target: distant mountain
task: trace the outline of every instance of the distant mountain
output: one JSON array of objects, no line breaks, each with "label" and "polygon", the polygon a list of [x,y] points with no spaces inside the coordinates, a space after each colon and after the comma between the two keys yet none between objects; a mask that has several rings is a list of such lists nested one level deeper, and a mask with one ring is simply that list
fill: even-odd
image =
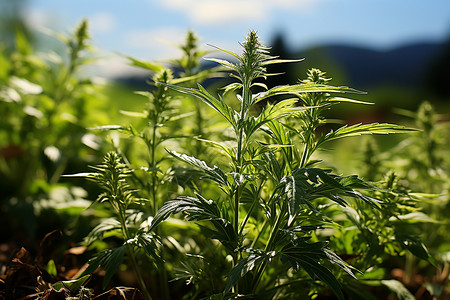
[{"label": "distant mountain", "polygon": [[389,86],[409,88],[414,88],[423,85],[430,70],[431,66],[443,51],[444,47],[444,43],[417,43],[385,51],[380,51],[367,48],[341,45],[329,45],[311,48],[300,52],[299,55],[306,58],[305,63],[305,68],[317,66],[322,66],[327,72],[327,64],[334,71],[339,73],[344,76],[347,84],[359,89],[369,89],[382,86]]}]

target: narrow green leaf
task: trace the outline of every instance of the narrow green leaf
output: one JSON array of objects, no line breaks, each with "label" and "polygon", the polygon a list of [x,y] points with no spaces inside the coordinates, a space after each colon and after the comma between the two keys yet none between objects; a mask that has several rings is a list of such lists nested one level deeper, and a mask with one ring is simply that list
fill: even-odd
[{"label": "narrow green leaf", "polygon": [[243,87],[242,83],[234,82],[236,83],[232,83],[223,88],[224,92],[224,94],[225,94],[229,92],[235,91]]},{"label": "narrow green leaf", "polygon": [[412,295],[409,291],[400,281],[396,280],[381,280],[380,282],[390,290],[395,293],[399,300],[414,300],[416,299],[413,294]]},{"label": "narrow green leaf", "polygon": [[136,112],[121,110],[119,110],[119,114],[120,113],[123,115],[132,117],[136,118],[140,118],[144,119],[148,117],[146,116],[149,115],[145,112]]},{"label": "narrow green leaf", "polygon": [[74,293],[79,290],[80,287],[84,285],[90,279],[91,275],[89,274],[78,278],[74,280],[62,281],[55,283],[52,287],[55,291],[60,292],[65,290]]},{"label": "narrow green leaf", "polygon": [[348,98],[340,97],[335,97],[328,99],[328,101],[335,102],[344,102],[358,104],[371,105],[375,104],[374,103],[362,101],[361,100],[357,100]]},{"label": "narrow green leaf", "polygon": [[237,71],[237,66],[234,64],[228,61],[223,59],[211,58],[203,58],[206,60],[218,63],[221,65],[231,69],[235,71]]},{"label": "narrow green leaf", "polygon": [[110,250],[110,252],[104,262],[105,271],[106,271],[105,277],[102,283],[103,290],[107,285],[119,266],[122,261],[126,251],[126,247],[124,245],[117,248]]},{"label": "narrow green leaf", "polygon": [[207,69],[206,69],[195,74],[190,76],[184,76],[177,78],[171,79],[170,82],[172,84],[178,84],[188,82],[201,82],[208,78],[218,78],[225,77],[226,75],[223,71],[224,67],[215,67]]},{"label": "narrow green leaf", "polygon": [[228,50],[223,49],[219,47],[209,44],[208,45],[221,51],[231,55],[232,56],[238,59],[239,60],[241,59],[240,56],[233,52]]},{"label": "narrow green leaf", "polygon": [[268,60],[263,62],[262,65],[269,65],[273,64],[288,63],[293,63],[300,62],[304,60],[304,58],[300,58],[302,59],[274,59]]},{"label": "narrow green leaf", "polygon": [[254,86],[258,86],[266,90],[268,90],[268,88],[266,84],[258,82],[256,82],[251,85],[252,87]]},{"label": "narrow green leaf", "polygon": [[[408,223],[442,223],[432,218],[426,214],[422,212],[417,211],[408,214],[396,216],[399,219],[408,221]],[[394,219],[393,217],[391,221],[395,221],[395,217]]]},{"label": "narrow green leaf", "polygon": [[435,267],[438,268],[438,266],[435,260],[429,253],[427,249],[424,244],[420,241],[420,239],[410,235],[406,235],[398,234],[397,236],[396,234],[396,239],[400,241],[403,248],[409,251],[414,255],[419,258],[429,262]]},{"label": "narrow green leaf", "polygon": [[56,265],[53,259],[50,259],[47,264],[46,266],[46,270],[49,275],[56,277],[57,275],[57,270]]},{"label": "narrow green leaf", "polygon": [[146,61],[136,59],[132,57],[124,55],[121,55],[126,58],[131,62],[130,65],[135,66],[146,69],[152,71],[156,73],[161,72],[164,68],[164,66],[160,64],[151,63]]},{"label": "narrow green leaf", "polygon": [[281,123],[273,121],[270,121],[266,123],[266,125],[271,131],[276,142],[283,145],[290,145],[292,141],[288,138],[289,136],[288,132],[286,131],[284,126]]},{"label": "narrow green leaf", "polygon": [[62,177],[91,177],[91,178],[96,176],[100,174],[99,173],[91,172],[81,172],[83,173],[67,174],[62,175]]},{"label": "narrow green leaf", "polygon": [[103,126],[100,126],[87,128],[90,130],[98,130],[105,131],[122,130],[126,130],[126,128],[120,125],[107,125]]}]

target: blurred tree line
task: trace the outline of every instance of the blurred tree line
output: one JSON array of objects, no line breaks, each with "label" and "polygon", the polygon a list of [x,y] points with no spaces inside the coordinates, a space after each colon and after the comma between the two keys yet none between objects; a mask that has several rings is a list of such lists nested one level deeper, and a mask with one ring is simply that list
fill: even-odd
[{"label": "blurred tree line", "polygon": [[333,83],[338,85],[343,84],[370,93],[361,97],[376,103],[379,108],[383,110],[390,109],[394,106],[415,110],[423,100],[428,100],[438,107],[450,108],[450,86],[450,37],[440,43],[426,43],[419,41],[413,44],[386,51],[377,51],[355,46],[328,45],[306,48],[302,50],[290,49],[283,34],[279,32],[272,41],[271,54],[275,56],[294,58],[306,58],[301,63],[284,66],[270,66],[269,73],[284,73],[280,75],[267,78],[269,87],[278,85],[283,82],[295,83],[297,79],[303,76],[308,69],[314,66],[326,72],[329,77],[333,78]]}]

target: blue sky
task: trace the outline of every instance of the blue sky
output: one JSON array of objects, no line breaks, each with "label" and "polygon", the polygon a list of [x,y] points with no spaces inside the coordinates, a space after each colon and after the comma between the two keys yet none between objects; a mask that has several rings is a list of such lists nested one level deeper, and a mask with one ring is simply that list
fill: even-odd
[{"label": "blue sky", "polygon": [[418,40],[437,41],[450,37],[450,0],[207,0],[121,0],[29,0],[25,14],[29,23],[36,28],[45,27],[60,30],[71,30],[84,16],[90,20],[90,27],[94,45],[106,54],[111,54],[115,51],[143,59],[153,60],[178,57],[177,49],[171,45],[181,42],[187,30],[192,28],[200,37],[203,44],[207,43],[235,51],[239,51],[239,43],[250,29],[257,30],[262,40],[268,45],[276,33],[282,32],[290,46],[300,48],[323,43],[339,43],[366,45],[380,49],[387,49]]}]

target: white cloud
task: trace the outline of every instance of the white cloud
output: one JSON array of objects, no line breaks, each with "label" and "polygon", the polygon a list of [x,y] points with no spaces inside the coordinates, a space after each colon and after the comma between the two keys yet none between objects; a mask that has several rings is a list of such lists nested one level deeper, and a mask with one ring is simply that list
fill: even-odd
[{"label": "white cloud", "polygon": [[155,59],[166,59],[180,57],[180,51],[176,46],[182,42],[186,34],[186,30],[174,27],[165,27],[163,28],[143,29],[130,31],[126,33],[125,38],[128,47],[141,51],[144,50],[148,51],[150,58]]},{"label": "white cloud", "polygon": [[48,28],[58,28],[58,26],[61,22],[60,15],[53,15],[48,12],[41,10],[27,7],[24,12],[24,18],[23,18],[25,22],[28,27],[38,31],[48,31]]},{"label": "white cloud", "polygon": [[165,0],[161,4],[170,9],[185,12],[191,20],[200,24],[222,24],[231,22],[248,21],[262,21],[268,18],[274,10],[285,10],[308,11],[321,1],[317,0],[229,0],[225,1],[221,0]]},{"label": "white cloud", "polygon": [[138,75],[147,75],[149,72],[142,69],[136,67],[130,66],[127,60],[121,57],[115,56],[105,56],[94,63],[88,66],[83,69],[83,75],[88,76],[95,76],[95,79],[101,78],[112,79],[110,78],[124,77]]},{"label": "white cloud", "polygon": [[114,15],[110,13],[104,12],[99,12],[89,17],[89,23],[91,28],[93,32],[102,33],[106,33],[112,31],[115,27],[116,23],[116,19]]}]

